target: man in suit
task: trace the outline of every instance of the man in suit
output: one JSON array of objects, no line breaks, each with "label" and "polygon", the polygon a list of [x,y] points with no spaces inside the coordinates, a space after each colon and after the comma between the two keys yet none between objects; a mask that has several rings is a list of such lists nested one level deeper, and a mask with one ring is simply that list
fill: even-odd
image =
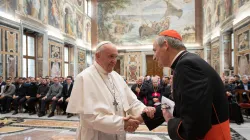
[{"label": "man in suit", "polygon": [[[69,75],[66,80],[66,84],[63,85],[63,88],[61,97],[58,101],[58,105],[59,103],[64,112],[63,115],[65,115],[66,114],[66,110],[70,97],[73,86],[73,84],[72,79]],[[73,116],[73,114],[69,113],[67,115],[67,118],[69,118]]]},{"label": "man in suit", "polygon": [[[32,102],[35,97],[36,99],[36,95],[37,93],[38,87],[37,85],[34,77],[30,77],[30,82],[31,83],[27,84],[27,90],[25,98],[26,102],[26,104],[25,103],[24,107],[26,110],[26,112],[29,112],[29,115],[33,115],[36,114],[35,106],[32,104],[29,103]],[[28,106],[26,106],[27,103]]]},{"label": "man in suit", "polygon": [[235,81],[236,86],[238,86],[242,84],[241,77],[238,75],[234,75]]},{"label": "man in suit", "polygon": [[147,105],[148,101],[147,103],[147,92],[148,84],[146,83],[144,83],[144,77],[142,76],[143,77],[139,77],[139,80],[138,78],[137,83],[132,86],[131,89],[135,94],[136,95],[138,100],[139,100],[146,105]]},{"label": "man in suit", "polygon": [[[167,30],[160,33],[153,44],[154,58],[158,63],[159,66],[166,67],[170,67],[173,71],[173,98],[175,103],[173,115],[169,110],[170,107],[166,105],[156,108],[156,112],[153,119],[148,118],[145,114],[142,114],[142,118],[149,129],[151,130],[160,125],[165,121],[168,123],[168,133],[171,139],[178,140],[184,140],[182,139],[191,140],[199,139],[212,140],[231,140],[229,122],[228,103],[223,82],[217,73],[210,65],[197,55],[187,51],[182,41],[180,34],[173,30]],[[138,120],[142,119],[139,115]]]},{"label": "man in suit", "polygon": [[[43,79],[41,83],[38,86],[36,83],[37,88],[36,92],[36,96],[33,95],[27,102],[27,103],[30,108],[31,112],[30,111],[29,115],[33,115],[36,114],[35,105],[38,100],[39,102],[39,106],[41,106],[41,102],[42,98],[46,95],[49,89],[49,86],[47,84],[46,79]],[[33,85],[34,87],[36,86],[34,85]]]},{"label": "man in suit", "polygon": [[46,105],[52,101],[52,108],[51,112],[48,116],[48,117],[52,117],[54,116],[54,112],[56,108],[57,103],[61,96],[63,86],[59,83],[59,81],[58,77],[55,77],[53,82],[54,84],[50,86],[49,90],[45,97],[42,98],[41,105],[41,109],[38,115],[40,117],[44,116],[45,114]]},{"label": "man in suit", "polygon": [[11,79],[7,79],[6,81],[6,85],[3,90],[3,94],[0,97],[0,103],[3,109],[2,108],[2,113],[5,114],[10,112],[10,106],[13,99],[12,96],[14,95],[15,91],[15,85],[11,84]]},{"label": "man in suit", "polygon": [[[238,89],[250,90],[250,84],[248,84],[248,76],[246,75],[245,74],[242,78],[242,83],[238,83],[240,84],[235,88]],[[243,102],[248,103],[249,101],[249,100],[246,93],[243,93]]]},{"label": "man in suit", "polygon": [[39,85],[37,93],[36,98],[37,99],[33,100],[35,102],[30,102],[31,104],[35,104],[36,100],[37,101],[39,102],[39,106],[41,106],[42,98],[46,96],[47,92],[48,92],[50,87],[49,86],[47,83],[46,79],[44,78],[43,78],[40,85]]},{"label": "man in suit", "polygon": [[241,111],[240,107],[237,102],[237,98],[234,91],[235,91],[236,88],[235,79],[232,75],[230,78],[229,76],[228,84],[225,84],[226,95],[227,95],[229,103],[229,114],[230,120],[234,121],[238,124],[240,124],[244,122],[244,121]]},{"label": "man in suit", "polygon": [[27,89],[24,85],[24,81],[23,78],[19,78],[18,83],[18,85],[16,85],[15,95],[14,93],[13,97],[13,101],[14,113],[11,115],[15,115],[18,114],[18,106],[24,104],[25,100],[21,100],[23,97],[24,99],[27,91]]},{"label": "man in suit", "polygon": [[162,96],[163,96],[167,98],[169,98],[171,94],[171,88],[170,81],[170,77],[164,77],[162,85]]}]

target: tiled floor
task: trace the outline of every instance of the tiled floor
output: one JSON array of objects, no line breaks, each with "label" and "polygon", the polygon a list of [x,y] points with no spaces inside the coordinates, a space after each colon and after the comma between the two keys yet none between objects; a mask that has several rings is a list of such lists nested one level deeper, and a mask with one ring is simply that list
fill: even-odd
[{"label": "tiled floor", "polygon": [[230,124],[231,128],[232,128],[241,135],[248,140],[250,140],[250,117],[247,119],[245,116],[244,119],[245,120],[244,124],[238,125],[234,123],[232,123]]},{"label": "tiled floor", "polygon": [[[39,118],[35,115],[29,116],[28,114],[24,114],[20,113],[14,116],[10,113],[8,114],[0,115],[0,118],[9,118],[7,119],[0,119],[0,123],[2,122],[7,125],[1,128],[0,129],[0,140],[75,140],[76,129],[78,125],[78,117],[74,116],[71,118],[67,119],[66,116],[58,115],[51,118],[46,117]],[[147,127],[145,125],[141,125],[134,134],[127,134],[127,140],[170,140],[167,131],[167,126],[165,125],[159,127],[152,131],[148,131]],[[232,140],[243,140],[250,139],[250,119],[245,118],[246,122],[242,125],[238,125],[233,123],[230,124],[233,129],[231,134],[237,137]]]}]

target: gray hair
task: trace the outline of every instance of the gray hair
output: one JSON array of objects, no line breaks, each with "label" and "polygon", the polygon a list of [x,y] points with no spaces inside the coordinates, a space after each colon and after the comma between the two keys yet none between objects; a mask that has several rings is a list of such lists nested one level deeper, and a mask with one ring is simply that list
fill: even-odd
[{"label": "gray hair", "polygon": [[154,82],[158,82],[158,78],[155,76],[156,77],[152,77],[151,81]]},{"label": "gray hair", "polygon": [[107,45],[105,44],[110,44],[115,47],[113,43],[109,41],[104,41],[100,42],[96,47],[96,49],[95,53],[99,53],[99,52],[103,51],[103,46]]},{"label": "gray hair", "polygon": [[156,42],[161,48],[164,43],[164,41],[167,41],[168,42],[168,46],[169,45],[173,48],[178,50],[182,49],[186,49],[186,48],[183,43],[183,42],[179,40],[172,37],[166,36],[159,36],[156,38]]},{"label": "gray hair", "polygon": [[144,81],[144,77],[142,76],[141,76],[137,79],[140,80],[140,78],[143,82]]},{"label": "gray hair", "polygon": [[242,77],[242,81],[244,79],[249,80],[248,76],[247,75],[243,75]]}]

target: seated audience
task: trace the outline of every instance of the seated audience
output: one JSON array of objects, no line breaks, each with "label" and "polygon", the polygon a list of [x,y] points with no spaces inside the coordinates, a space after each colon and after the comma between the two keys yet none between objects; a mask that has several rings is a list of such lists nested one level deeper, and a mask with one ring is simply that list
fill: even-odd
[{"label": "seated audience", "polygon": [[[66,84],[63,85],[63,88],[61,97],[58,101],[58,102],[62,108],[64,112],[63,114],[65,115],[66,114],[66,110],[70,97],[73,86],[73,84],[72,79],[69,75],[66,80]],[[69,118],[74,115],[70,113],[68,113],[67,116],[67,118]]]},{"label": "seated audience", "polygon": [[18,81],[18,85],[16,87],[15,94],[13,96],[13,103],[14,113],[11,115],[15,115],[18,114],[18,108],[19,106],[24,104],[26,100],[22,99],[25,98],[27,90],[28,89],[24,86],[24,82],[23,78],[19,78]]},{"label": "seated audience", "polygon": [[50,86],[49,90],[45,97],[42,98],[41,107],[40,111],[38,115],[40,117],[44,116],[45,114],[46,105],[52,101],[52,108],[51,113],[47,116],[50,117],[54,116],[54,112],[56,108],[57,103],[61,96],[62,91],[63,87],[60,83],[59,85],[59,80],[56,76],[53,80],[54,84]]},{"label": "seated audience", "polygon": [[240,107],[237,102],[237,99],[235,95],[234,91],[236,87],[236,85],[234,83],[234,77],[229,77],[229,79],[228,84],[225,84],[226,95],[227,95],[229,103],[229,116],[230,120],[236,122],[234,123],[240,124],[244,122],[243,117],[241,112]]},{"label": "seated audience", "polygon": [[[30,84],[28,85],[27,86],[26,100],[26,104],[25,103],[24,107],[26,110],[26,112],[29,112],[29,115],[33,115],[36,114],[35,105],[33,103],[36,98],[37,88],[38,90],[37,82],[36,84],[35,78],[31,77],[30,80]],[[27,103],[28,106],[26,106]]]},{"label": "seated audience", "polygon": [[135,94],[136,95],[138,100],[139,100],[146,105],[147,105],[147,90],[148,86],[147,83],[144,82],[144,77],[139,77],[139,80],[138,78],[137,83],[132,86],[131,89]]},{"label": "seated audience", "polygon": [[162,95],[162,90],[160,86],[159,85],[159,81],[158,77],[153,77],[152,79],[152,83],[149,87],[148,85],[148,91],[147,89],[148,93],[147,94],[148,106],[154,106],[156,100],[153,100],[153,98],[152,94],[155,93],[160,93],[158,94]]},{"label": "seated audience", "polygon": [[3,89],[3,93],[1,94],[0,99],[1,110],[3,114],[11,112],[10,111],[10,106],[13,99],[13,95],[15,94],[15,87],[16,89],[15,84],[14,86],[11,82],[11,79],[7,79],[6,81],[6,85]]},{"label": "seated audience", "polygon": [[[36,95],[35,97],[31,97],[29,101],[29,106],[34,106],[34,108],[37,101],[39,102],[39,107],[41,107],[41,101],[43,97],[45,97],[49,90],[49,86],[47,84],[46,79],[42,79],[42,81],[40,85],[38,87],[38,91],[37,89]],[[35,113],[31,113],[30,115],[32,115],[37,112],[33,112]]]}]

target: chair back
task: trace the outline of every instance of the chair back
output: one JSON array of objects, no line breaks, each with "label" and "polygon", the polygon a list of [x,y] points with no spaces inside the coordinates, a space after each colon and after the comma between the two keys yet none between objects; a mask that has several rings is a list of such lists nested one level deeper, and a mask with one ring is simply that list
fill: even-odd
[{"label": "chair back", "polygon": [[236,89],[234,92],[237,98],[237,102],[240,103],[244,103],[243,100],[243,93],[246,93],[248,100],[248,102],[250,98],[249,97],[250,91],[248,90],[240,89]]}]

